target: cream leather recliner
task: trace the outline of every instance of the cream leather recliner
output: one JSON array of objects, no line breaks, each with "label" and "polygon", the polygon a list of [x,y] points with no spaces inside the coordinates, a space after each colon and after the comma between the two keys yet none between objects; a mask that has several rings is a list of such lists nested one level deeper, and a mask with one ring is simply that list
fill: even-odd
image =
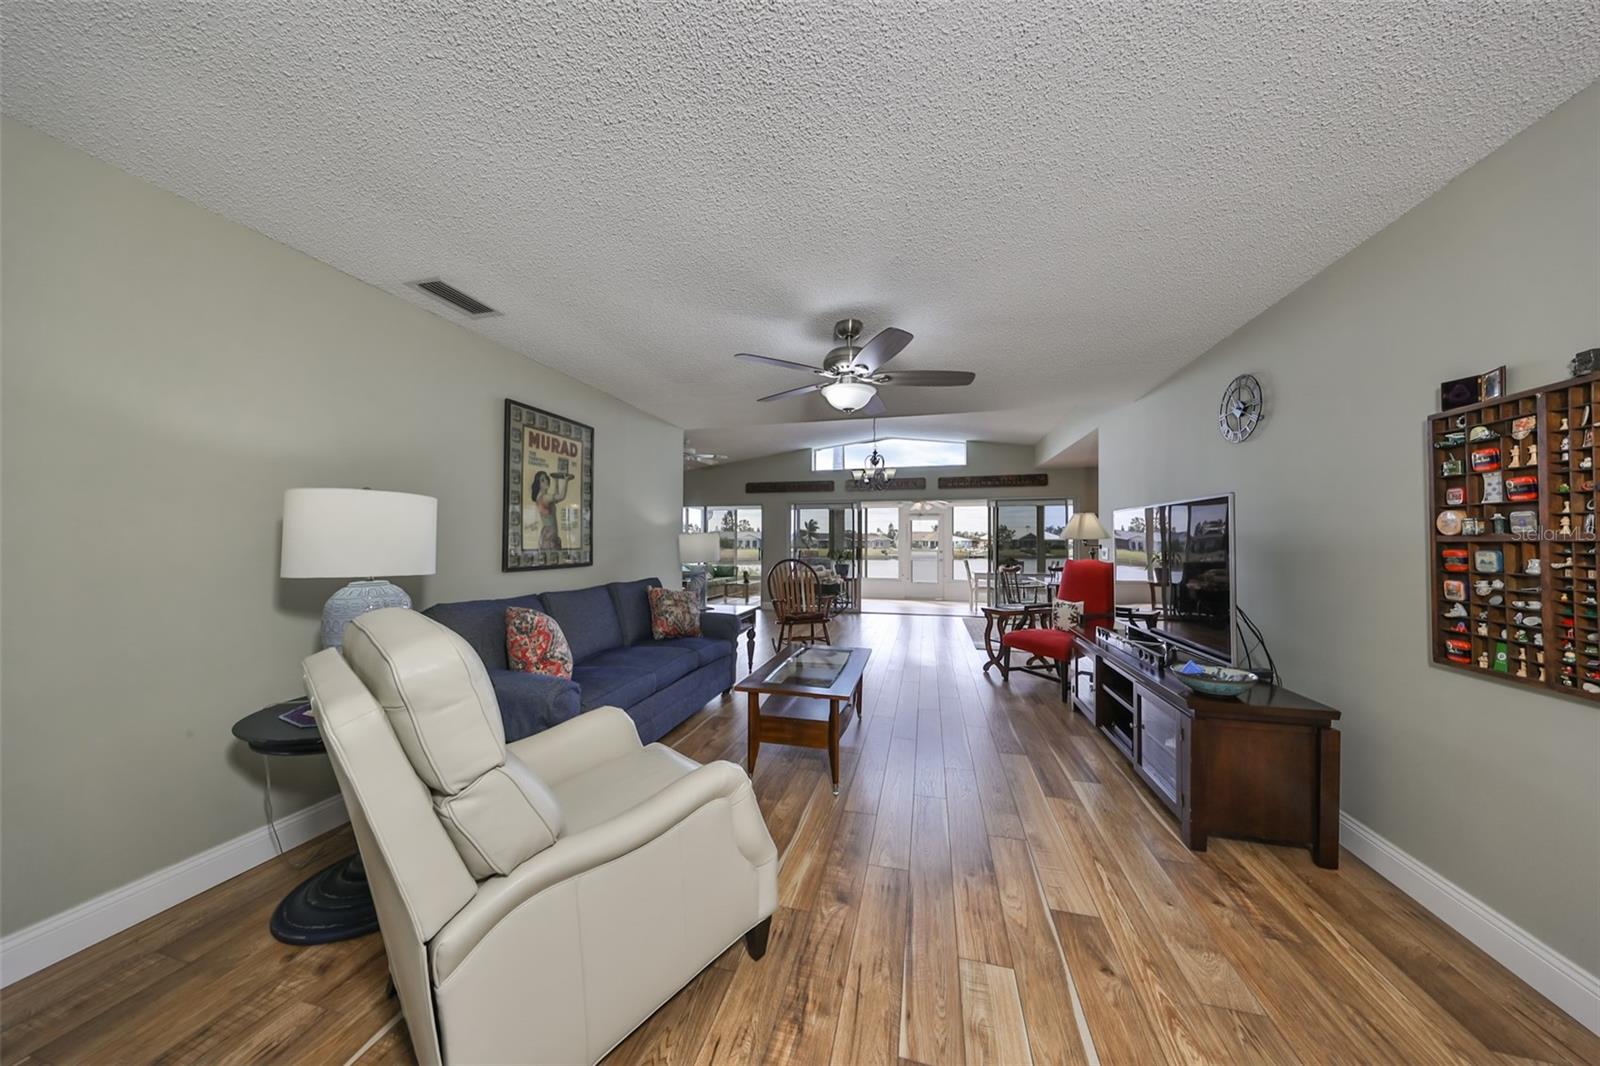
[{"label": "cream leather recliner", "polygon": [[391,608],[368,613],[348,625],[341,654],[327,649],[305,660],[306,684],[346,803],[374,897],[389,965],[416,1053],[422,1063],[594,1063],[740,936],[759,959],[776,903],[777,854],[745,772],[729,762],[700,765],[659,744],[642,746],[632,719],[616,708],[598,708],[540,734],[506,745],[497,703],[479,657],[456,633],[416,612]]}]

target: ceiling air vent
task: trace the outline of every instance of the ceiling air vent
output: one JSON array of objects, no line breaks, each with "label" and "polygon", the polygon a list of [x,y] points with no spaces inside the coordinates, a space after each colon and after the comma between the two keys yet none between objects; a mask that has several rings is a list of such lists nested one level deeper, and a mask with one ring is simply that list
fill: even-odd
[{"label": "ceiling air vent", "polygon": [[495,309],[439,279],[432,279],[413,283],[415,287],[433,296],[450,304],[470,317],[479,318],[492,316],[500,314]]}]

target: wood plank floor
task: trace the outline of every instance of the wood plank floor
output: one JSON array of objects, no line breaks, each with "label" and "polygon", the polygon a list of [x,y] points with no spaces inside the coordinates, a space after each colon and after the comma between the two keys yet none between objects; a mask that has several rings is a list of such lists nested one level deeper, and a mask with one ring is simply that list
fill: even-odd
[{"label": "wood plank floor", "polygon": [[[755,964],[735,946],[614,1050],[608,1063],[865,1063],[988,1064],[1251,1062],[1269,1063],[1600,1062],[1600,1041],[1347,853],[1338,872],[1319,870],[1302,851],[1215,839],[1203,855],[1182,848],[1170,821],[1083,719],[1065,714],[1050,683],[1018,674],[1008,686],[979,672],[980,658],[958,617],[870,615],[835,622],[835,641],[876,649],[867,677],[865,722],[846,735],[841,795],[831,796],[824,752],[764,748],[754,784],[781,857],[780,900],[767,957]],[[259,1062],[411,1062],[409,1039],[385,993],[386,971],[378,937],[308,950],[276,944],[265,929],[272,906],[304,873],[281,861],[256,869],[7,989],[0,998],[0,1056],[6,1063]],[[685,722],[668,741],[697,760],[744,757],[743,710],[727,699]],[[295,850],[287,859],[314,867],[351,848],[347,829]]]}]

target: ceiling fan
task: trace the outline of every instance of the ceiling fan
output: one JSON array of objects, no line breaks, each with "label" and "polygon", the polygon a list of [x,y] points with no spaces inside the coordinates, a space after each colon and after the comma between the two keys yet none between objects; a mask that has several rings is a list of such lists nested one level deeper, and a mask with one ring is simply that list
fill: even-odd
[{"label": "ceiling fan", "polygon": [[684,447],[683,458],[685,463],[704,466],[716,465],[727,460],[728,456],[720,454],[707,452],[699,452],[687,443]]},{"label": "ceiling fan", "polygon": [[861,320],[846,317],[835,324],[834,337],[839,344],[828,352],[821,367],[749,353],[737,353],[735,357],[812,373],[829,380],[797,387],[759,398],[762,403],[818,391],[836,410],[874,415],[888,413],[876,391],[881,386],[967,386],[975,379],[975,373],[962,371],[885,371],[883,367],[911,342],[912,333],[888,326],[861,347],[855,343],[862,330]]}]

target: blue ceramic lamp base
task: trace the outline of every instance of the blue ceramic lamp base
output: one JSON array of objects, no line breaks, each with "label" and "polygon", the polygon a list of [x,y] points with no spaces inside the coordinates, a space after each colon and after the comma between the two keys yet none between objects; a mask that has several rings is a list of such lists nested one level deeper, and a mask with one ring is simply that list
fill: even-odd
[{"label": "blue ceramic lamp base", "polygon": [[337,591],[325,604],[322,620],[320,641],[323,648],[342,648],[343,631],[349,622],[367,612],[387,607],[411,608],[413,602],[404,590],[385,580],[365,580],[350,583]]}]

